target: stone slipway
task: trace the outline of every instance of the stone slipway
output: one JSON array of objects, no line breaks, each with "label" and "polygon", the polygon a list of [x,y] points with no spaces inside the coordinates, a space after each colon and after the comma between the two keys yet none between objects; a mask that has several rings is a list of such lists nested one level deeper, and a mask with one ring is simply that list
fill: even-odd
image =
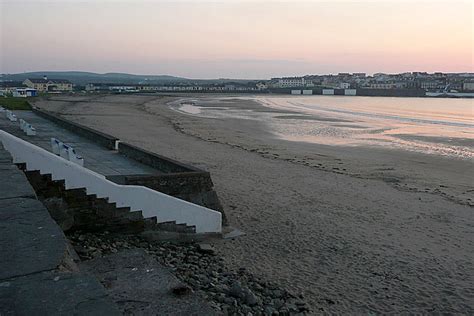
[{"label": "stone slipway", "polygon": [[22,172],[14,166],[10,155],[0,143],[0,306],[0,315],[62,315],[66,314],[85,315],[116,315],[120,314],[114,303],[109,300],[104,289],[95,277],[79,272],[73,261],[68,242],[62,231],[50,216],[46,208],[36,198],[35,192]]}]

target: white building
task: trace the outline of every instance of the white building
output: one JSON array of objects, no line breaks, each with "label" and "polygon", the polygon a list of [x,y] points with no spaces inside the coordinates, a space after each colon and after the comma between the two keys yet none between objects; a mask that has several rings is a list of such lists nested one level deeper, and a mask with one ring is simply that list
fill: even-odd
[{"label": "white building", "polygon": [[474,91],[474,81],[470,82],[464,82],[463,85],[463,90]]},{"label": "white building", "polygon": [[349,89],[350,87],[350,83],[346,83],[342,82],[343,83],[339,83],[339,88],[342,89]]},{"label": "white building", "polygon": [[280,88],[298,87],[302,87],[305,86],[305,78],[303,77],[288,77],[284,78],[278,78],[276,82],[276,86]]},{"label": "white building", "polygon": [[32,88],[17,88],[17,89],[13,91],[12,96],[15,97],[22,97],[26,98],[27,97],[32,97],[37,96],[37,90]]}]

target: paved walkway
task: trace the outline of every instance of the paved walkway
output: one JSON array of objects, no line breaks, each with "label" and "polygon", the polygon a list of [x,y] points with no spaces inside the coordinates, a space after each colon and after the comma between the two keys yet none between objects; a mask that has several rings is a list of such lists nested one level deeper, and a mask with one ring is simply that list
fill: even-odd
[{"label": "paved walkway", "polygon": [[115,304],[108,299],[104,289],[97,279],[90,275],[79,272],[74,262],[72,253],[68,247],[68,242],[62,231],[50,216],[48,211],[41,202],[36,199],[36,194],[23,173],[13,163],[10,155],[0,144],[0,202],[0,315],[116,315],[120,314]]},{"label": "paved walkway", "polygon": [[47,150],[51,151],[50,139],[53,137],[73,147],[79,155],[84,158],[84,167],[106,176],[149,174],[159,174],[158,170],[133,160],[127,158],[115,151],[110,150],[97,144],[86,138],[77,135],[65,129],[46,119],[41,117],[30,111],[12,111],[19,119],[23,119],[33,126],[37,132],[37,136],[26,136],[24,132],[20,130],[18,122],[11,122],[6,118],[4,113],[0,113],[0,128],[15,136],[19,137]]}]

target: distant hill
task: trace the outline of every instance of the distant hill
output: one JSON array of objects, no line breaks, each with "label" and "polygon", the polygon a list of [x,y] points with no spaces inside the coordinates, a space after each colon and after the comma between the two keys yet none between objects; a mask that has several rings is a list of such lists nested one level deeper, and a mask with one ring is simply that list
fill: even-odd
[{"label": "distant hill", "polygon": [[115,83],[136,84],[150,82],[150,83],[169,82],[179,82],[186,81],[189,79],[165,75],[137,75],[121,73],[110,73],[102,74],[89,72],[71,71],[43,71],[39,72],[33,72],[13,74],[4,74],[1,76],[1,80],[6,81],[22,81],[28,78],[41,78],[44,76],[54,79],[67,79],[78,85],[82,85],[93,82],[96,83]]},{"label": "distant hill", "polygon": [[4,74],[0,75],[0,81],[23,81],[28,78],[41,78],[45,76],[52,79],[67,79],[77,85],[84,85],[88,83],[97,83],[148,84],[195,82],[215,83],[236,82],[246,83],[253,80],[218,79],[206,80],[197,79],[199,80],[172,76],[168,75],[139,75],[123,73],[108,73],[102,74],[89,72],[75,71],[43,71],[39,72],[32,72],[13,74]]}]

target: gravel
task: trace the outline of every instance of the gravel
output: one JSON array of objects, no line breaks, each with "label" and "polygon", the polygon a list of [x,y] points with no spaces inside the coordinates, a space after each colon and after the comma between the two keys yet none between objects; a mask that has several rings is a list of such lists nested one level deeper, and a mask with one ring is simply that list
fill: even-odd
[{"label": "gravel", "polygon": [[109,234],[108,232],[98,233],[87,233],[76,231],[68,236],[81,260],[89,260],[96,257],[118,252],[123,249],[140,248],[145,249],[148,254],[155,257],[160,263],[170,268],[176,276],[191,288],[195,292],[204,297],[217,312],[226,315],[305,315],[310,312],[302,294],[291,293],[274,283],[265,281],[261,278],[250,273],[243,267],[236,271],[232,271],[225,266],[223,259],[213,251],[211,245],[190,243],[184,244],[178,244],[167,242],[150,242],[143,239],[138,236]]}]

